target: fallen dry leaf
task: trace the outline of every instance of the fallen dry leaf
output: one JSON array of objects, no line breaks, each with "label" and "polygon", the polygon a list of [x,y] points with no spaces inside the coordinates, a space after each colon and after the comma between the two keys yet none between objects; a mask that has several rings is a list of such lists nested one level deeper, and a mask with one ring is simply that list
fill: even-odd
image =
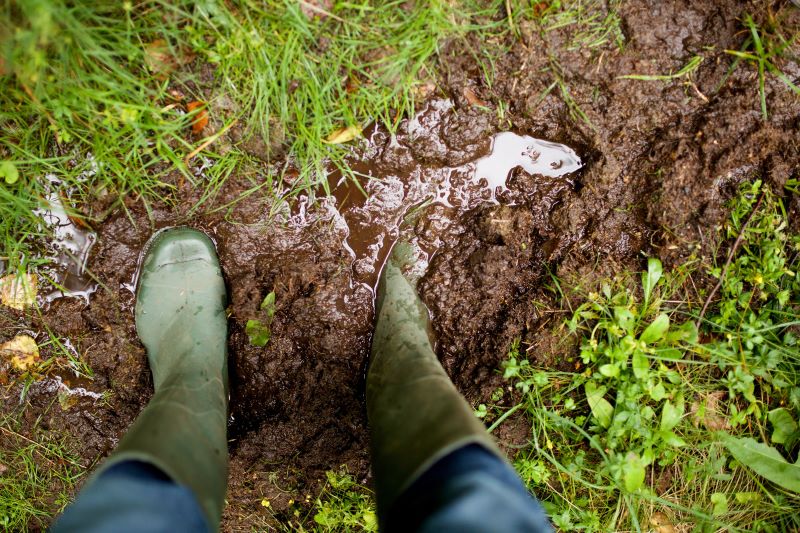
[{"label": "fallen dry leaf", "polygon": [[730,429],[730,425],[727,419],[720,411],[720,404],[725,394],[725,391],[715,391],[705,396],[704,400],[692,402],[690,409],[693,424],[696,428],[702,423],[706,428],[712,431],[717,431]]},{"label": "fallen dry leaf", "polygon": [[486,107],[488,106],[487,102],[480,99],[474,91],[474,90],[469,87],[464,87],[463,94],[466,99],[471,105],[475,106]]},{"label": "fallen dry leaf", "polygon": [[0,279],[0,300],[2,304],[17,310],[23,310],[27,307],[34,305],[37,293],[37,276],[34,274],[27,274],[21,275],[7,275]]},{"label": "fallen dry leaf", "polygon": [[339,144],[346,143],[361,135],[361,127],[355,125],[337,130],[328,136],[323,142],[327,144]]},{"label": "fallen dry leaf", "polygon": [[12,339],[0,345],[0,353],[9,360],[13,368],[22,371],[26,371],[40,360],[39,350],[35,340],[30,336],[23,334],[19,334]]},{"label": "fallen dry leaf", "polygon": [[70,206],[71,208],[67,213],[68,219],[76,226],[81,229],[88,231],[94,231],[92,227],[86,222],[86,215],[78,211],[74,206],[70,205],[72,202],[63,191],[58,193],[63,206]]},{"label": "fallen dry leaf", "polygon": [[2,476],[8,469],[9,468],[5,465],[1,463],[0,464],[0,476]]},{"label": "fallen dry leaf", "polygon": [[424,84],[416,85],[412,88],[412,92],[415,100],[424,100],[433,94],[436,90],[436,85],[432,83],[426,83]]},{"label": "fallen dry leaf", "polygon": [[653,532],[658,533],[675,533],[675,529],[668,517],[664,513],[656,512],[651,515],[649,522],[654,528]]},{"label": "fallen dry leaf", "polygon": [[207,125],[209,121],[208,113],[204,102],[197,101],[193,101],[186,104],[187,112],[191,113],[196,110],[199,110],[194,116],[192,120],[192,132],[195,134],[201,134]]},{"label": "fallen dry leaf", "polygon": [[167,42],[163,39],[158,39],[150,43],[144,44],[144,60],[148,69],[157,79],[164,80],[179,66],[186,64],[193,59],[193,55],[184,49],[171,48]]},{"label": "fallen dry leaf", "polygon": [[147,67],[152,73],[166,77],[170,73],[177,67],[177,61],[164,39],[159,39],[144,45],[145,55],[145,63]]},{"label": "fallen dry leaf", "polygon": [[347,78],[345,85],[345,93],[350,94],[357,92],[359,88],[361,83],[359,79],[352,75]]}]

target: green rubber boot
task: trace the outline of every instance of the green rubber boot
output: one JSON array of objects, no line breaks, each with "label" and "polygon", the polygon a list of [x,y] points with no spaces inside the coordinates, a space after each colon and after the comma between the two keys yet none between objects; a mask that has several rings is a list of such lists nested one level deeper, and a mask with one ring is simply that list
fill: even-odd
[{"label": "green rubber boot", "polygon": [[483,425],[448,377],[434,353],[428,334],[429,328],[428,311],[417,296],[415,289],[402,273],[404,258],[408,253],[408,245],[398,243],[384,269],[379,283],[376,309],[377,319],[367,380],[367,408],[371,431],[371,450],[379,517],[384,516],[403,492],[439,459],[468,444],[478,444],[505,460]]},{"label": "green rubber boot", "polygon": [[219,527],[227,480],[227,446],[226,429],[228,388],[226,359],[227,318],[225,313],[227,294],[214,244],[201,232],[187,228],[177,228],[160,232],[153,237],[146,252],[138,284],[135,313],[137,332],[147,351],[155,389],[155,394],[100,471],[126,460],[138,460],[154,465],[175,481],[190,488],[203,509],[211,530]]}]

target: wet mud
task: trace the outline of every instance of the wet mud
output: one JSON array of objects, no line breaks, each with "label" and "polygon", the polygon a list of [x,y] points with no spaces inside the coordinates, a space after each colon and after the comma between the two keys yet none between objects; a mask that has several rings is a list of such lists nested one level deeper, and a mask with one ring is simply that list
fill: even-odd
[{"label": "wet mud", "polygon": [[[56,215],[71,237],[52,248],[54,289],[41,316],[24,316],[5,310],[0,317],[3,335],[50,330],[66,345],[43,347],[43,357],[56,356],[48,378],[28,390],[22,405],[19,385],[8,385],[4,394],[5,412],[20,412],[23,429],[35,426],[66,432],[81,442],[80,455],[88,466],[108,454],[152,394],[152,382],[133,322],[134,282],[140,250],[154,230],[185,223],[207,231],[217,245],[230,296],[229,342],[231,385],[230,423],[231,474],[223,530],[240,531],[275,523],[259,502],[267,497],[278,520],[294,518],[288,502],[316,494],[325,471],[344,465],[361,481],[370,482],[367,423],[363,395],[373,320],[373,288],[391,245],[399,239],[411,241],[417,261],[411,273],[432,316],[438,356],[460,390],[474,403],[484,402],[502,382],[496,372],[514,339],[521,338],[531,361],[555,368],[568,367],[573,348],[551,332],[563,317],[554,309],[549,274],[586,284],[625,268],[640,269],[647,255],[656,254],[669,266],[695,254],[708,260],[715,248],[715,227],[725,219],[727,202],[740,182],[760,177],[777,187],[798,176],[800,103],[777,79],[767,78],[768,121],[761,117],[753,68],[743,65],[729,73],[730,57],[723,50],[741,47],[743,13],[768,14],[762,3],[719,1],[653,3],[633,0],[618,8],[625,49],[609,43],[590,50],[572,49],[574,26],[545,32],[531,22],[519,21],[519,39],[509,37],[510,50],[497,61],[491,87],[467,49],[483,44],[458,41],[445,46],[440,63],[440,89],[392,134],[370,126],[351,159],[355,182],[331,168],[327,188],[286,201],[292,184],[282,183],[233,203],[267,175],[266,163],[234,173],[217,195],[200,210],[191,209],[202,194],[177,175],[170,178],[177,189],[175,201],[161,203],[126,197],[125,208],[108,210],[113,198],[97,199],[87,214],[102,218],[90,231]],[[259,317],[259,303],[273,290],[277,299],[268,346],[252,347],[245,332],[246,320]],[[705,58],[692,79],[665,82],[620,79],[618,75],[676,72],[698,53]],[[558,90],[552,90],[554,62],[586,120],[576,117]],[[499,436],[506,443],[525,438],[511,423]],[[77,377],[72,359],[84,362],[93,372],[91,379]],[[776,4],[797,28],[799,11]],[[787,201],[796,222],[800,206],[796,196]],[[796,63],[782,66],[793,79],[800,75]],[[198,179],[209,161],[195,160]]]}]

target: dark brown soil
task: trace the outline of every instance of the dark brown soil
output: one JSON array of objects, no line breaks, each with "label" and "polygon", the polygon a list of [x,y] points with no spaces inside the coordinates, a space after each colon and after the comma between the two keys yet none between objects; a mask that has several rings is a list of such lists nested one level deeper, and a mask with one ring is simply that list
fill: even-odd
[{"label": "dark brown soil", "polygon": [[[548,366],[565,367],[571,349],[550,331],[564,318],[554,311],[548,272],[586,284],[624,269],[640,269],[647,255],[657,254],[670,266],[696,253],[707,262],[713,253],[717,227],[726,217],[725,204],[742,181],[761,177],[780,191],[788,178],[799,178],[800,100],[773,76],[767,78],[768,121],[761,118],[754,67],[743,63],[729,74],[732,57],[723,50],[740,48],[745,38],[741,18],[749,12],[765,25],[772,15],[788,27],[800,28],[800,12],[787,2],[745,2],[718,0],[653,2],[630,0],[620,6],[624,50],[611,43],[590,50],[568,51],[576,36],[574,26],[543,33],[533,22],[518,21],[521,38],[509,39],[510,51],[495,64],[495,79],[489,88],[469,50],[483,43],[450,43],[441,60],[441,90],[424,110],[414,135],[407,124],[394,139],[377,129],[353,161],[355,169],[386,181],[368,183],[369,202],[344,186],[336,188],[341,214],[327,201],[312,203],[303,197],[287,204],[273,204],[264,193],[283,193],[280,187],[247,197],[231,210],[194,214],[188,209],[201,194],[184,182],[174,207],[126,198],[127,213],[117,208],[101,223],[88,267],[102,284],[87,306],[79,299],[57,299],[41,317],[3,316],[4,338],[19,328],[42,332],[46,325],[71,344],[96,375],[86,389],[114,393],[106,404],[87,397],[62,410],[46,387],[33,387],[20,407],[18,385],[6,390],[5,410],[23,411],[23,432],[35,424],[71,434],[81,443],[80,454],[87,466],[108,454],[153,393],[145,353],[135,336],[130,285],[142,246],[155,229],[184,223],[203,228],[215,239],[230,290],[231,472],[223,530],[241,531],[291,518],[288,502],[316,494],[325,471],[343,464],[360,480],[369,482],[368,439],[363,393],[373,316],[371,287],[389,243],[399,235],[417,243],[425,270],[418,287],[432,314],[439,356],[451,377],[471,402],[485,402],[501,381],[496,371],[514,339],[522,337],[531,359]],[[436,183],[489,151],[492,134],[507,130],[569,145],[582,157],[584,168],[558,180],[513,171],[508,190],[495,204],[472,195],[453,208],[435,204],[409,213],[409,206],[419,206]],[[277,306],[270,343],[264,348],[250,346],[243,328],[267,293],[275,290]],[[252,167],[232,178],[204,210],[228,204],[265,174],[265,167]],[[706,58],[692,77],[659,82],[619,79],[619,75],[675,73],[697,53]],[[572,117],[559,89],[549,91],[556,61],[571,95],[590,123]],[[780,65],[793,80],[800,75],[800,66],[787,60]],[[472,105],[464,93],[468,86],[490,109]],[[794,225],[800,217],[800,200],[788,199]],[[495,111],[501,103],[508,109],[502,122]],[[259,504],[264,497],[272,501],[271,513]]]}]

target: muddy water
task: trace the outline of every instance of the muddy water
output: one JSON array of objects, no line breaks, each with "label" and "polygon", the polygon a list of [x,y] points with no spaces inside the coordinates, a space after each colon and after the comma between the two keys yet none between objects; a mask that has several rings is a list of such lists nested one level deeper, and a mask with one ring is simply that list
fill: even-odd
[{"label": "muddy water", "polygon": [[[516,205],[527,200],[524,191],[513,192],[507,184],[513,170],[519,169],[539,179],[560,178],[577,172],[582,166],[581,160],[571,147],[511,132],[502,132],[489,136],[484,149],[476,151],[473,160],[454,166],[430,164],[409,156],[406,146],[421,142],[444,143],[438,136],[431,136],[453,110],[450,100],[434,100],[408,123],[396,137],[373,127],[368,133],[364,158],[353,159],[349,163],[355,174],[355,179],[333,172],[331,179],[331,197],[322,201],[337,226],[344,229],[344,243],[351,255],[354,280],[374,289],[382,267],[391,248],[399,238],[412,244],[416,260],[411,274],[418,279],[426,270],[446,234],[466,212],[490,204]],[[304,218],[299,223],[308,223]]]},{"label": "muddy water", "polygon": [[46,251],[50,263],[38,271],[49,284],[51,290],[41,296],[41,303],[47,305],[59,298],[67,297],[80,298],[87,304],[92,293],[97,290],[98,284],[90,275],[86,269],[89,254],[96,241],[96,234],[78,218],[72,217],[68,214],[64,204],[69,201],[68,191],[54,175],[46,176],[48,192],[42,206],[33,212],[42,219],[44,227],[53,235]]}]

